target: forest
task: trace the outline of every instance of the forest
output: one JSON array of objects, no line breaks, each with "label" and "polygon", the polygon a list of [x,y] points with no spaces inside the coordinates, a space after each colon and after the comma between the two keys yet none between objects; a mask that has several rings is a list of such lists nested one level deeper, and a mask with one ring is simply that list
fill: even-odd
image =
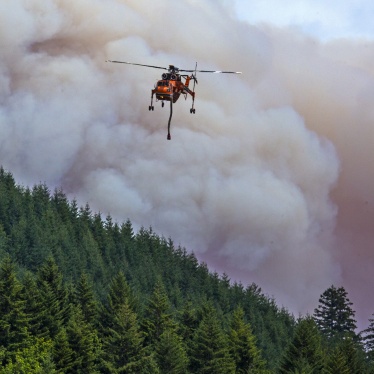
[{"label": "forest", "polygon": [[232,282],[228,276],[209,271],[207,264],[199,262],[193,253],[154,232],[151,227],[134,231],[130,219],[122,223],[114,222],[111,217],[92,212],[88,204],[80,207],[75,200],[69,201],[62,190],[50,191],[44,183],[30,187],[18,186],[12,174],[0,167],[0,373],[88,373],[205,373],[209,374],[252,373],[256,374],[285,373],[304,373],[359,374],[374,373],[374,317],[368,321],[368,328],[357,333],[355,314],[345,288],[332,285],[321,295],[313,315],[295,317],[284,307],[280,308],[274,299],[264,294],[259,285]]}]

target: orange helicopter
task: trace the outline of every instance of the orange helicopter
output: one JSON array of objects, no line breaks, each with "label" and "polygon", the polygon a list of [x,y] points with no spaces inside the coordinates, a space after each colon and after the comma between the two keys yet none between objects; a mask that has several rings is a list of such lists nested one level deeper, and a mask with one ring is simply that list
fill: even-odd
[{"label": "orange helicopter", "polygon": [[[170,64],[168,68],[164,67],[121,61],[106,60],[107,62],[134,65],[159,69],[167,70],[167,73],[163,73],[160,80],[155,83],[154,89],[151,90],[151,104],[149,107],[149,111],[154,111],[153,100],[154,94],[156,97],[156,101],[162,101],[162,107],[164,107],[164,101],[170,101],[170,114],[168,124],[168,132],[167,139],[171,140],[170,130],[170,126],[173,110],[173,105],[179,98],[181,94],[182,94],[186,100],[189,94],[192,98],[192,106],[190,109],[190,114],[195,114],[196,111],[194,107],[195,93],[195,84],[197,84],[196,74],[197,72],[206,73],[216,73],[241,74],[241,72],[227,71],[197,70],[197,62],[194,70],[180,69]],[[191,80],[193,80],[193,89],[191,90],[189,86]],[[191,75],[185,74],[179,74],[182,72],[187,73],[191,73]]]}]

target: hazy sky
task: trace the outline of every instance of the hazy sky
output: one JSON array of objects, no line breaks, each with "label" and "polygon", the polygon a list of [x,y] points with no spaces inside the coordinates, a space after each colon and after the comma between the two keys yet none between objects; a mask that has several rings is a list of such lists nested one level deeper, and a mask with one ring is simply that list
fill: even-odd
[{"label": "hazy sky", "polygon": [[[0,3],[0,158],[3,166],[12,172],[19,183],[29,185],[44,182],[52,189],[62,187],[69,197],[119,221],[130,219],[136,228],[152,226],[155,231],[192,251],[213,270],[226,271],[232,279],[247,283],[256,282],[270,295],[295,313],[313,312],[320,294],[332,284],[345,286],[363,325],[374,311],[372,296],[374,225],[374,174],[372,170],[374,134],[374,42],[371,37],[372,9],[370,3],[329,1],[329,7],[322,7],[323,1],[282,1],[282,7],[275,1],[238,1],[236,10],[228,0],[161,0],[154,2],[147,0],[13,0]],[[155,110],[148,112],[151,90],[163,71],[135,66],[105,63],[107,59],[162,66],[173,64],[184,69],[193,69],[197,60],[199,68],[242,71],[242,75],[199,74],[194,115],[188,113],[192,101],[181,98],[174,107],[171,142],[166,140],[169,107],[154,102]]]},{"label": "hazy sky", "polygon": [[333,0],[286,0],[282,1],[272,0],[255,0],[251,1],[243,0],[234,0],[236,12],[240,19],[245,20],[252,24],[266,23],[280,27],[293,27],[298,29],[303,33],[317,37],[324,41],[336,38],[366,38],[373,39],[374,35],[374,23],[372,22],[374,15],[374,2],[366,0],[349,0],[345,1]]}]

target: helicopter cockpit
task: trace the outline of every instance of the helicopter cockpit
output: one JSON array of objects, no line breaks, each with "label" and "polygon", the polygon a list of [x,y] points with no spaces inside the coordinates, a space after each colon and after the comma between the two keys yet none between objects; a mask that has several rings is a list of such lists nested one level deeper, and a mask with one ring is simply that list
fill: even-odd
[{"label": "helicopter cockpit", "polygon": [[157,86],[161,87],[164,86],[168,87],[169,86],[169,82],[167,81],[162,80],[157,82]]}]

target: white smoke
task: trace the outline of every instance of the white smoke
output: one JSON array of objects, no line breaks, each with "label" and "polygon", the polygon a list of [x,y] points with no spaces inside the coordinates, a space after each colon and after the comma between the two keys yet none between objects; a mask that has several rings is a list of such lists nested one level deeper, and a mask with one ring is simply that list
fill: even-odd
[{"label": "white smoke", "polygon": [[[120,221],[130,218],[135,227],[148,226],[193,251],[213,269],[217,269],[244,283],[255,281],[281,303],[297,312],[313,311],[320,294],[329,286],[353,278],[346,276],[346,261],[352,261],[352,247],[345,244],[344,256],[334,241],[335,225],[340,239],[348,232],[338,225],[343,218],[337,214],[340,204],[345,214],[344,196],[355,188],[353,195],[359,199],[364,195],[368,204],[374,203],[367,187],[374,180],[368,172],[360,173],[360,165],[370,166],[368,159],[373,133],[368,127],[374,116],[369,104],[374,92],[368,46],[354,44],[356,55],[350,57],[351,42],[319,45],[315,40],[278,29],[257,28],[236,20],[223,1],[194,0],[149,2],[144,0],[81,0],[59,1],[16,0],[0,6],[0,43],[2,54],[0,61],[0,152],[2,165],[11,171],[21,183],[32,185],[41,181],[53,188],[61,186],[70,197]],[[148,111],[152,87],[163,71],[140,67],[106,63],[107,58],[160,66],[175,65],[183,69],[199,68],[243,71],[243,75],[198,74],[195,116],[188,113],[191,102],[180,99],[174,107],[171,142],[166,140],[169,107],[156,104],[154,113]],[[350,282],[353,292],[363,293]],[[340,158],[343,176],[339,178]]]}]

